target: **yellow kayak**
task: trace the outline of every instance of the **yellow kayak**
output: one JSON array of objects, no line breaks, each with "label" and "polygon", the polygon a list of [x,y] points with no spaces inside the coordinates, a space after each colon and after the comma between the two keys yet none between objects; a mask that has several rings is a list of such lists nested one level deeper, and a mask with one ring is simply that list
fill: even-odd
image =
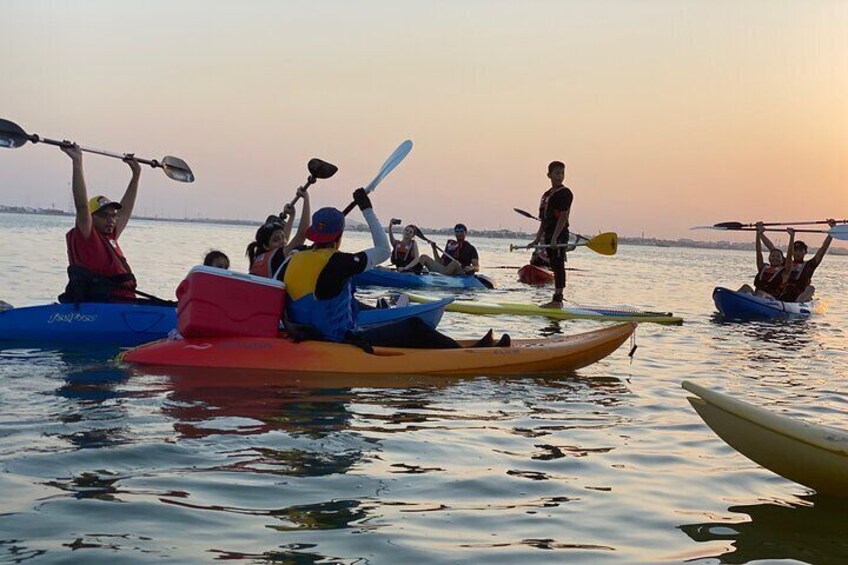
[{"label": "yellow kayak", "polygon": [[318,341],[294,342],[284,337],[272,338],[244,337],[202,338],[159,341],[129,350],[120,356],[124,362],[138,365],[215,368],[234,370],[261,370],[296,373],[372,374],[409,374],[485,375],[529,374],[575,370],[599,361],[613,352],[632,335],[636,325],[628,323],[579,334],[546,339],[516,340],[507,347],[470,348],[471,342],[462,342],[465,347],[457,349],[416,349],[375,347],[372,354],[352,345]]},{"label": "yellow kayak", "polygon": [[684,380],[682,387],[695,395],[688,400],[708,426],[722,439],[741,454],[762,466],[790,480],[814,489],[819,493],[840,496],[848,496],[848,431],[832,427],[813,424],[772,412]]},{"label": "yellow kayak", "polygon": [[[445,307],[447,311],[481,315],[509,315],[540,316],[562,320],[575,319],[585,319],[603,321],[626,322],[645,322],[678,325],[683,323],[683,319],[670,313],[641,311],[636,309],[624,307],[565,306],[560,309],[545,308],[532,304],[501,302],[494,303],[478,301],[457,300]],[[422,303],[432,302],[439,299],[411,293],[406,293],[411,301]]]}]

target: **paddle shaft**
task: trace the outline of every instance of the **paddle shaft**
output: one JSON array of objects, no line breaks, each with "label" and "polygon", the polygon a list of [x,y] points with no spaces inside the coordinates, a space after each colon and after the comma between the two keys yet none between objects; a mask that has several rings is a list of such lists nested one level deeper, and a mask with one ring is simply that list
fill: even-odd
[{"label": "paddle shaft", "polygon": [[[820,221],[810,221],[788,222],[774,222],[762,223],[764,227],[777,226],[813,225],[821,225],[828,224],[828,220],[822,220]],[[729,229],[756,228],[757,224],[753,223],[723,222],[724,223],[715,224],[714,227]],[[838,224],[843,224],[848,223],[848,219],[843,219],[834,221]]]},{"label": "paddle shaft", "polygon": [[[132,158],[139,163],[148,165],[155,168],[164,166],[156,159],[151,160],[135,157],[131,154],[125,153],[120,153],[94,148],[78,145],[81,151],[124,160],[128,158]],[[27,134],[27,139],[33,143],[42,143],[59,147],[70,147],[74,143],[67,141],[62,141],[41,137],[36,134]]]},{"label": "paddle shaft", "polygon": [[[296,195],[294,199],[289,202],[289,206],[293,206],[303,197],[299,192],[305,191],[313,184],[317,181],[314,176],[310,175],[309,176],[306,183],[298,189],[298,193]],[[280,215],[281,220],[284,222],[288,219],[288,213],[284,210]]]}]

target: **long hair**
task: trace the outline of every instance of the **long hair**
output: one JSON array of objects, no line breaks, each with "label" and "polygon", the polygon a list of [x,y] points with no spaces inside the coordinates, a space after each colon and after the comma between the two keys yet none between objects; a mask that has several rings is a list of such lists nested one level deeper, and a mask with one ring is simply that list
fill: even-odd
[{"label": "long hair", "polygon": [[249,265],[252,266],[256,256],[268,250],[268,247],[271,237],[275,231],[284,229],[284,226],[278,222],[267,222],[259,227],[256,232],[254,241],[249,244],[246,249],[246,255],[249,259]]}]

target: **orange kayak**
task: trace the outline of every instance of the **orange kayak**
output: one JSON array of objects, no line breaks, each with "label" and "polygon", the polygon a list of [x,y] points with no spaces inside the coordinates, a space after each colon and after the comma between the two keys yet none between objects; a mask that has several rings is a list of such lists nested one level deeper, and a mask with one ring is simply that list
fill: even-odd
[{"label": "orange kayak", "polygon": [[538,373],[575,370],[597,362],[615,351],[634,331],[636,324],[627,323],[579,334],[546,339],[516,340],[508,347],[470,348],[471,341],[462,343],[465,347],[457,349],[416,349],[375,347],[372,354],[352,345],[317,341],[294,342],[286,338],[259,338],[253,337],[203,338],[158,341],[129,350],[120,356],[121,360],[130,364],[165,367],[188,367],[304,373],[330,373],[355,375],[395,374],[493,375]]},{"label": "orange kayak", "polygon": [[550,283],[554,281],[554,275],[550,270],[529,264],[522,267],[518,270],[518,278],[521,283],[533,285],[541,285]]}]

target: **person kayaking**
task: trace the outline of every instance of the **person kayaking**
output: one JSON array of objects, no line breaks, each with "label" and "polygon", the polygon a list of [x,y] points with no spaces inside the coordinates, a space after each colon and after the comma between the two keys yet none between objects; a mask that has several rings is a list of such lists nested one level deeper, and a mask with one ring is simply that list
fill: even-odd
[{"label": "person kayaking", "polygon": [[230,262],[228,256],[221,251],[217,250],[213,250],[208,252],[204,259],[203,265],[223,269],[230,269]]},{"label": "person kayaking", "polygon": [[[421,348],[459,348],[459,344],[451,338],[431,328],[418,318],[410,318],[366,330],[359,329],[356,322],[356,308],[351,277],[375,267],[390,257],[391,250],[387,236],[373,210],[368,194],[361,187],[352,194],[366,221],[373,241],[373,247],[357,253],[348,253],[339,251],[345,227],[345,216],[335,208],[322,208],[314,213],[305,237],[314,242],[312,248],[293,255],[282,267],[282,279],[286,286],[288,298],[285,309],[285,325],[295,339],[317,339],[327,341],[353,343],[369,351],[374,346]],[[491,329],[476,346],[495,346]],[[508,346],[511,340],[505,333],[496,345]]]},{"label": "person kayaking", "polygon": [[296,194],[303,199],[302,218],[294,237],[289,242],[289,238],[295,218],[295,210],[293,205],[289,203],[285,205],[283,213],[287,218],[285,223],[276,215],[269,216],[264,224],[257,229],[254,241],[247,246],[246,255],[249,259],[249,274],[273,278],[280,277],[280,269],[287,257],[305,243],[306,239],[305,235],[308,225],[305,220],[310,214],[310,206],[308,190],[299,189]]},{"label": "person kayaking", "polygon": [[402,239],[398,240],[395,238],[392,230],[393,226],[400,224],[400,220],[393,218],[390,222],[388,230],[388,234],[392,249],[392,253],[390,259],[392,264],[396,267],[398,272],[410,272],[416,274],[420,274],[424,267],[420,262],[420,256],[415,236],[418,228],[412,224],[407,225],[403,231]]},{"label": "person kayaking", "polygon": [[60,149],[72,159],[72,190],[76,214],[75,227],[66,233],[66,244],[69,263],[68,272],[69,280],[65,292],[58,297],[60,302],[74,302],[136,301],[136,279],[119,245],[118,241],[132,214],[137,195],[141,171],[139,163],[130,155],[124,159],[132,171],[131,179],[120,202],[115,202],[100,194],[89,199],[83,169],[82,152],[78,145],[69,143]]},{"label": "person kayaking", "polygon": [[[447,275],[470,275],[479,271],[479,256],[475,247],[467,241],[467,227],[462,223],[457,223],[454,228],[455,239],[447,241],[442,255],[439,261],[426,255],[420,256],[420,263],[426,267],[430,272],[435,272]],[[433,257],[437,257],[439,253],[437,246],[431,242]]]},{"label": "person kayaking", "polygon": [[569,222],[570,212],[573,201],[573,194],[571,190],[563,185],[565,175],[566,165],[559,161],[549,162],[547,175],[551,183],[551,187],[543,193],[540,202],[539,211],[540,225],[535,238],[527,247],[531,248],[541,243],[548,246],[548,256],[551,268],[554,273],[554,284],[555,288],[552,300],[541,306],[547,308],[563,308],[563,294],[566,284],[566,273],[565,269],[566,255],[566,248],[557,246],[567,243],[569,238]]},{"label": "person kayaking", "polygon": [[[750,285],[744,285],[737,291],[770,298],[777,297],[782,293],[791,273],[792,267],[791,253],[793,248],[795,232],[792,228],[786,229],[790,235],[788,247],[785,258],[783,252],[776,248],[764,233],[764,226],[762,222],[757,222],[755,239],[756,251],[757,274],[754,279],[753,289]],[[763,260],[762,255],[762,247],[764,243],[770,251],[767,265]]]},{"label": "person kayaking", "polygon": [[[829,233],[811,260],[804,261],[808,248],[804,241],[795,241],[791,252],[792,263],[791,272],[782,293],[776,298],[786,302],[806,302],[812,299],[816,288],[811,284],[813,275],[815,271],[821,263],[831,244],[833,238]],[[827,222],[831,229],[836,226],[835,220],[829,218]]]}]

